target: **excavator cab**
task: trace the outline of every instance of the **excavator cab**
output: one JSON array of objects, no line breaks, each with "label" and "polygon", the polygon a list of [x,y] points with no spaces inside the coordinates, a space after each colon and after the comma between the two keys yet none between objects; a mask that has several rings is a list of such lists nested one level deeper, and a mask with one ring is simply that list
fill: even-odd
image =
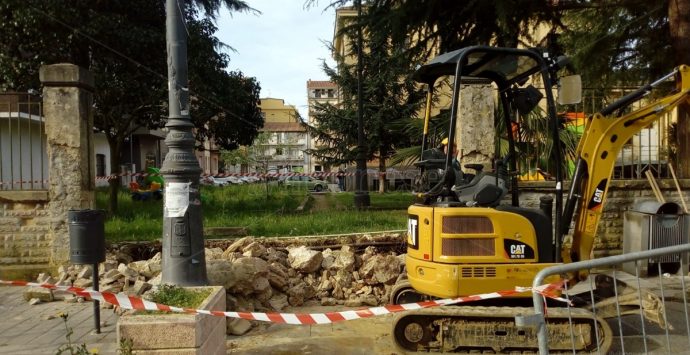
[{"label": "excavator cab", "polygon": [[[549,266],[557,261],[553,223],[550,211],[521,207],[518,200],[519,194],[516,175],[507,173],[516,171],[516,144],[512,130],[518,114],[530,112],[544,97],[553,137],[558,137],[558,125],[554,99],[551,88],[556,84],[556,73],[565,63],[564,58],[552,59],[539,50],[473,46],[440,55],[417,70],[413,78],[427,87],[427,106],[425,112],[422,152],[428,151],[430,137],[428,127],[432,114],[442,112],[433,106],[446,100],[449,114],[448,140],[455,143],[462,85],[469,83],[491,83],[496,89],[503,116],[508,152],[495,160],[493,171],[486,171],[482,165],[465,165],[475,173],[472,178],[459,181],[452,166],[452,150],[448,149],[442,161],[443,166],[433,184],[427,184],[425,189],[416,192],[416,203],[409,207],[407,270],[409,286],[418,292],[437,297],[456,297],[513,288],[517,286],[529,286],[536,269]],[[439,159],[427,160],[423,156],[418,165],[424,176],[424,168],[431,163],[438,164]],[[547,88],[543,93],[527,83],[531,81]],[[503,203],[509,187],[512,194],[511,202]],[[393,296],[404,296],[404,292]],[[525,266],[516,269],[517,264]]]},{"label": "excavator cab", "polygon": [[[517,111],[526,114],[539,104],[544,95],[532,85],[524,85],[540,73],[542,78],[535,80],[550,87],[555,83],[555,72],[566,63],[550,59],[542,52],[535,50],[474,46],[440,55],[417,70],[413,78],[427,87],[427,106],[425,112],[421,159],[415,165],[420,168],[419,184],[415,186],[419,203],[425,205],[437,202],[461,202],[471,205],[477,202],[492,201],[480,205],[493,206],[506,194],[508,186],[516,186],[516,176],[508,176],[508,171],[515,171],[515,149],[513,129]],[[503,126],[507,129],[508,153],[501,157],[497,157],[493,173],[483,171],[484,166],[480,164],[464,164],[465,169],[474,173],[463,179],[457,179],[458,172],[451,169],[452,151],[448,151],[446,156],[431,155],[429,127],[432,115],[450,114],[448,140],[455,143],[456,127],[458,120],[461,85],[470,83],[492,83],[498,90],[500,103],[503,113]],[[552,128],[556,137],[557,130],[554,99],[550,90],[546,90],[546,101],[549,117],[553,122]],[[517,190],[513,189],[513,204],[517,205]],[[493,183],[489,183],[488,175],[493,176]],[[476,194],[480,199],[471,199]],[[435,106],[445,106],[439,109]]]}]

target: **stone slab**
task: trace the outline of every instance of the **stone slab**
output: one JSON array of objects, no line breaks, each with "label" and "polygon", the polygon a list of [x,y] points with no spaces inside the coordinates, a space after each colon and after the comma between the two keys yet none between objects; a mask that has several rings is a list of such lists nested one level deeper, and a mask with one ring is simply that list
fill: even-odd
[{"label": "stone slab", "polygon": [[39,72],[39,76],[40,80],[44,86],[81,86],[93,90],[94,86],[94,76],[86,69],[73,64],[65,63],[59,63],[61,64],[56,64],[41,66]]}]

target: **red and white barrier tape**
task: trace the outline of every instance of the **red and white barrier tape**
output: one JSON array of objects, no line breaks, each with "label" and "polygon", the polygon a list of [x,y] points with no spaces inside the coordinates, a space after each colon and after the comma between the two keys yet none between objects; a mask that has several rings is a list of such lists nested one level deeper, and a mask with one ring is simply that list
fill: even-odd
[{"label": "red and white barrier tape", "polygon": [[[284,176],[300,176],[323,177],[355,176],[355,173],[322,172],[321,172],[317,172],[313,173],[232,173],[210,174],[204,174],[200,175],[201,178],[210,177],[222,178],[223,177],[247,177],[268,178],[272,178]],[[95,180],[111,180],[120,177],[137,177],[162,176],[162,174],[154,173],[122,173],[105,176],[96,176]],[[0,181],[0,186],[4,185],[27,184],[45,184],[49,183],[49,180],[17,180],[13,181]]]},{"label": "red and white barrier tape", "polygon": [[[286,176],[303,176],[320,177],[343,176],[354,176],[355,173],[322,172],[308,173],[294,173],[290,172],[288,173],[230,173],[208,174],[203,174],[199,177],[214,177],[218,178],[227,177],[251,177],[266,178]],[[96,180],[109,180],[121,177],[137,177],[158,176],[162,176],[162,174],[152,173],[124,173],[120,174],[115,174],[107,176],[97,176]]]},{"label": "red and white barrier tape", "polygon": [[107,292],[101,292],[70,286],[61,286],[21,281],[8,281],[0,280],[0,284],[19,286],[32,286],[71,292],[79,296],[86,297],[115,305],[127,309],[164,311],[193,314],[203,314],[226,317],[298,325],[325,324],[370,317],[411,310],[464,303],[481,300],[499,298],[532,291],[554,299],[560,299],[553,292],[562,288],[562,283],[543,285],[534,289],[530,287],[518,287],[514,290],[502,291],[462,297],[396,305],[389,305],[356,310],[320,313],[273,313],[212,311],[175,307],[156,303],[121,293],[115,294]]}]

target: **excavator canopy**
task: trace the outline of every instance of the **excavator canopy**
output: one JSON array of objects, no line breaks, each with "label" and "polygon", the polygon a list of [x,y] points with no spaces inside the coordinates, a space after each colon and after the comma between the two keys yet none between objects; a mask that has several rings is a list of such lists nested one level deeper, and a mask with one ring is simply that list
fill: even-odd
[{"label": "excavator canopy", "polygon": [[[472,46],[446,53],[438,56],[429,62],[418,68],[413,77],[416,81],[432,85],[441,76],[456,76],[491,80],[495,82],[501,87],[505,87],[515,83],[522,83],[530,76],[540,71],[544,62],[541,58],[541,54],[534,50],[526,49],[501,48],[481,46]],[[457,65],[462,61],[462,66]],[[462,72],[457,73],[458,69]]]}]

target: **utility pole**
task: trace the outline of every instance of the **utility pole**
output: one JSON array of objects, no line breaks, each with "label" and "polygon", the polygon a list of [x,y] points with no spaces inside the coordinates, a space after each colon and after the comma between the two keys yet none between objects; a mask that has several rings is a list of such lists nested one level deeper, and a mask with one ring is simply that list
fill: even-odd
[{"label": "utility pole", "polygon": [[355,185],[354,204],[356,208],[370,207],[370,197],[368,191],[368,180],[366,162],[366,150],[364,128],[363,110],[362,81],[363,72],[362,53],[363,39],[361,22],[362,18],[361,0],[356,0],[358,28],[357,31],[357,77],[358,125],[358,141],[355,180]]},{"label": "utility pole", "polygon": [[169,118],[165,127],[169,130],[165,142],[169,149],[161,168],[161,172],[165,179],[165,190],[162,248],[162,282],[184,286],[202,286],[208,283],[206,270],[199,184],[201,169],[194,153],[195,140],[190,115],[187,67],[187,41],[183,15],[184,0],[166,0],[166,29],[169,99]]}]

